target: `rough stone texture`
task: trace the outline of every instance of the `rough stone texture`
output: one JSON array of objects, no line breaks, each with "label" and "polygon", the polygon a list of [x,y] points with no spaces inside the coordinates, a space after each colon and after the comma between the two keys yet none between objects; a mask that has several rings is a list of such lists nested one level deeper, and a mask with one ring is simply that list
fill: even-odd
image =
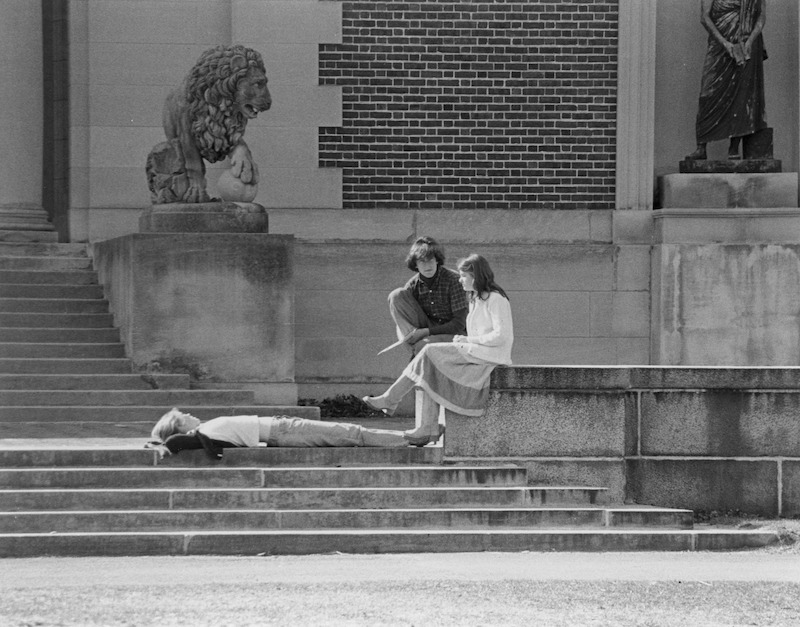
[{"label": "rough stone texture", "polygon": [[662,209],[654,211],[652,215],[654,223],[654,242],[662,244],[708,244],[723,243],[727,244],[742,243],[752,244],[765,243],[775,244],[784,243],[790,244],[798,241],[797,223],[800,216],[800,210],[796,208],[775,207],[777,208],[736,208],[722,209],[684,208]]},{"label": "rough stone texture", "polygon": [[782,474],[782,508],[781,515],[788,517],[796,517],[800,516],[800,460],[784,460],[781,462]]},{"label": "rough stone texture", "polygon": [[778,466],[775,460],[754,461],[734,460],[675,460],[631,459],[628,463],[628,497],[637,503],[655,505],[663,507],[679,507],[700,510],[723,510],[738,509],[745,512],[773,516],[778,513]]},{"label": "rough stone texture", "polygon": [[782,161],[769,158],[762,159],[753,159],[733,161],[731,160],[684,160],[679,162],[679,172],[689,174],[730,173],[780,173],[782,170]]},{"label": "rough stone texture", "polygon": [[762,456],[800,456],[800,392],[750,392],[730,390],[680,391],[641,393],[641,437],[642,455]]},{"label": "rough stone texture", "polygon": [[658,245],[654,251],[653,274],[653,299],[652,358],[655,363],[666,365],[774,366],[800,364],[800,294],[796,288],[800,283],[800,244],[771,244],[691,245]]},{"label": "rough stone texture", "polygon": [[778,207],[798,207],[798,173],[743,174],[743,173],[710,173],[706,174],[669,174],[660,178],[660,206],[664,208],[681,208]]},{"label": "rough stone texture", "polygon": [[[131,359],[142,370],[182,371],[191,373],[199,384],[230,383],[263,391],[265,383],[294,383],[294,336],[293,237],[260,234],[165,233],[132,235],[97,243],[93,249],[95,263]],[[259,402],[295,404],[296,398],[259,398]],[[286,386],[280,385],[281,394],[285,394]]]},{"label": "rough stone texture", "polygon": [[596,460],[588,459],[517,459],[513,462],[527,469],[529,485],[546,485],[553,486],[562,485],[597,487],[603,487],[607,489],[600,497],[603,502],[610,503],[622,503],[625,497],[625,462],[621,459]]},{"label": "rough stone texture", "polygon": [[625,452],[625,418],[633,412],[632,404],[621,394],[528,391],[524,392],[493,392],[485,415],[479,418],[460,416],[448,420],[448,432],[444,442],[447,456],[590,456],[622,457]]},{"label": "rough stone texture", "polygon": [[729,389],[800,389],[800,367],[771,367],[759,368],[668,366],[605,366],[601,367],[581,366],[500,366],[492,372],[492,388],[496,390],[561,389],[591,390],[596,389],[640,390],[665,388],[710,389],[716,388]]},{"label": "rough stone texture", "polygon": [[225,202],[193,203],[173,203],[154,205],[143,211],[139,221],[141,232],[200,233],[268,233],[268,215],[264,207],[255,203]]}]

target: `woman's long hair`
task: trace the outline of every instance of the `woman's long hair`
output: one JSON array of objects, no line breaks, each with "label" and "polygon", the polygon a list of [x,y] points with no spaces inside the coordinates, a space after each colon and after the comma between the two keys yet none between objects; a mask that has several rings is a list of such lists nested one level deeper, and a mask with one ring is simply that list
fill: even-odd
[{"label": "woman's long hair", "polygon": [[495,282],[494,274],[486,259],[481,255],[473,253],[458,262],[457,269],[462,272],[470,274],[473,278],[474,282],[473,287],[473,297],[481,298],[484,293],[488,294],[494,291],[500,294],[508,300],[508,296],[504,290]]}]

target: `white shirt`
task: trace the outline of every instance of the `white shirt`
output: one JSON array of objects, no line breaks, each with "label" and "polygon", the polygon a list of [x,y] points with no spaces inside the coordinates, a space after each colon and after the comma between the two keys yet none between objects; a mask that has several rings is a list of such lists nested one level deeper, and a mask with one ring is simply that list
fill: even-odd
[{"label": "white shirt", "polygon": [[229,442],[235,445],[245,447],[257,447],[259,443],[259,416],[243,415],[239,416],[223,416],[215,418],[201,424],[196,430],[211,439]]},{"label": "white shirt", "polygon": [[496,292],[491,292],[487,300],[476,298],[470,303],[470,309],[466,320],[467,335],[462,345],[469,355],[491,363],[507,365],[511,364],[511,353],[513,342],[513,322],[509,300]]}]

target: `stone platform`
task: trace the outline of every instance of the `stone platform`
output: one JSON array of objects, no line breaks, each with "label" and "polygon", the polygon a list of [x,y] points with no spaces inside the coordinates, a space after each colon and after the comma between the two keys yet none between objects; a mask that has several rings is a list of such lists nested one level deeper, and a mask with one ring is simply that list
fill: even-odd
[{"label": "stone platform", "polygon": [[747,208],[798,207],[798,173],[717,173],[670,174],[660,177],[659,194],[660,208],[727,208],[740,207]]},{"label": "stone platform", "polygon": [[493,372],[491,398],[485,417],[475,418],[446,413],[445,460],[450,462],[503,461],[527,468],[532,481],[568,485],[578,480],[608,487],[610,500],[696,509],[736,510],[765,515],[800,516],[800,367],[749,368],[632,366],[515,366],[498,368]]}]

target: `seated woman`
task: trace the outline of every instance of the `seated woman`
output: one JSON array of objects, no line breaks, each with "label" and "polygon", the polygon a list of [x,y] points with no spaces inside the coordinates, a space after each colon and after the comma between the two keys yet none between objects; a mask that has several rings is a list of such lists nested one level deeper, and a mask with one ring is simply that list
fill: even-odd
[{"label": "seated woman", "polygon": [[151,434],[154,441],[148,445],[159,451],[161,456],[189,449],[205,449],[208,454],[219,459],[224,448],[245,447],[257,447],[261,443],[275,447],[399,447],[408,446],[409,442],[401,431],[396,431],[364,428],[356,424],[328,422],[284,416],[258,416],[254,415],[222,416],[203,422],[192,415],[173,408],[162,416],[155,425]]},{"label": "seated woman", "polygon": [[426,345],[408,365],[398,379],[384,394],[375,397],[367,396],[362,399],[370,407],[391,416],[405,394],[415,387],[424,391],[421,413],[417,418],[417,428],[404,434],[412,445],[421,446],[438,441],[443,431],[438,422],[440,406],[462,415],[481,416],[488,400],[489,380],[492,370],[499,364],[510,365],[513,340],[513,324],[509,300],[503,289],[495,282],[493,273],[486,259],[479,255],[473,254],[458,262],[459,281],[469,297],[469,311],[466,322],[467,336],[456,335],[450,343],[433,343]]}]

